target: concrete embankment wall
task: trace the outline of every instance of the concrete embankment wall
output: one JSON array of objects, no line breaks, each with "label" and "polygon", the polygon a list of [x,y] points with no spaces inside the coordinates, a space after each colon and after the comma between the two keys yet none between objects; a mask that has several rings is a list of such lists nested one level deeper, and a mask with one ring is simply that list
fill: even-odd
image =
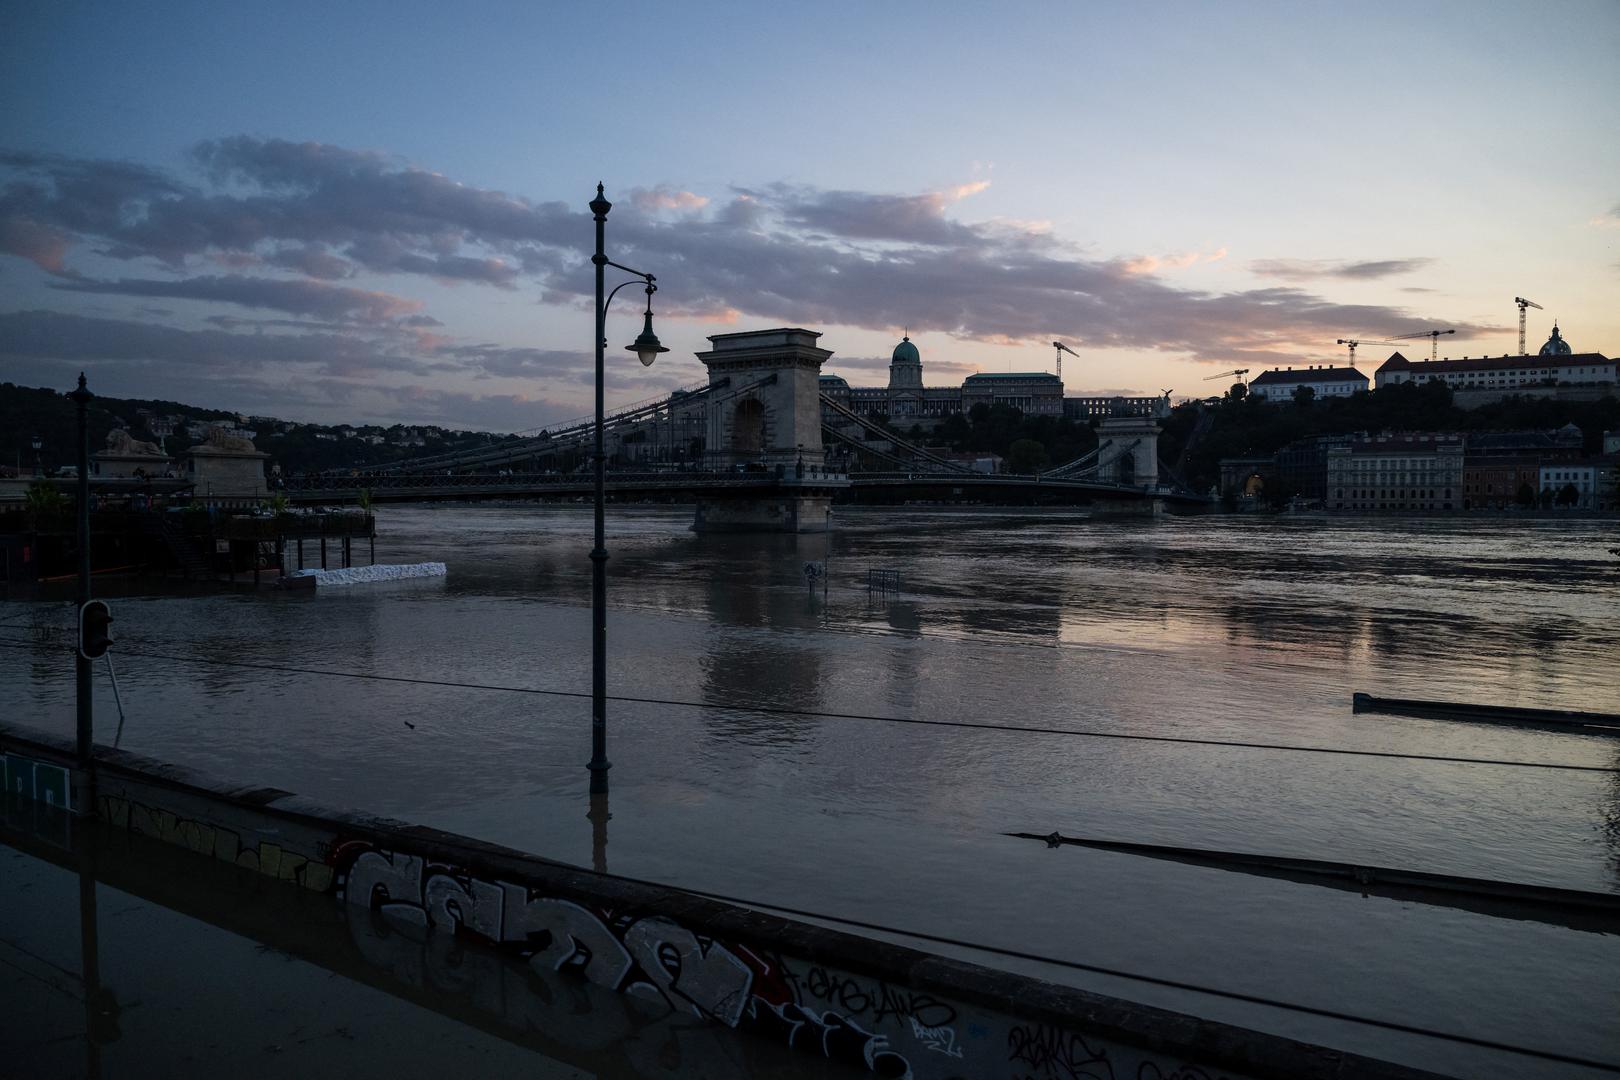
[{"label": "concrete embankment wall", "polygon": [[710,1022],[743,1038],[761,1038],[884,1077],[1054,1075],[1065,1069],[1102,1076],[1147,1078],[1181,1076],[1419,1079],[1429,1073],[956,961],[659,887],[581,870],[473,839],[364,813],[334,809],[277,789],[234,786],[164,763],[107,748],[96,750],[94,780],[76,770],[70,740],[0,725],[8,799],[30,798],[60,806],[67,791],[75,813],[93,805],[102,828],[156,838],[198,858],[236,866],[426,932],[471,936],[522,959],[538,973],[580,980]]}]

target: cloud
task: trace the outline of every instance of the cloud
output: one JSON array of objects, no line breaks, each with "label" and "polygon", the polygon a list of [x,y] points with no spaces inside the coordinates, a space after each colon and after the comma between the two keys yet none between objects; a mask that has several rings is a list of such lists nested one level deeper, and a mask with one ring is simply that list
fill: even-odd
[{"label": "cloud", "polygon": [[265,333],[261,324],[247,334],[222,328],[188,329],[135,320],[102,318],[41,309],[0,314],[0,358],[11,360],[57,360],[141,370],[187,370],[194,379],[212,379],[227,372],[236,375],[277,370],[356,377],[423,375],[443,370],[444,362],[406,352],[391,340],[338,331],[316,330],[299,333]]},{"label": "cloud", "polygon": [[1255,260],[1248,268],[1257,275],[1292,280],[1304,280],[1318,278],[1331,278],[1351,280],[1373,280],[1420,270],[1434,261],[1430,258],[1407,258],[1371,261],[1350,261],[1273,259]]},{"label": "cloud", "polygon": [[946,219],[943,212],[950,205],[988,187],[990,181],[981,181],[936,192],[914,195],[873,194],[851,191],[820,191],[805,187],[780,184],[758,191],[744,192],[774,211],[790,226],[843,239],[891,241],[934,246],[953,246],[971,242],[976,234],[970,227]]},{"label": "cloud", "polygon": [[[71,291],[208,300],[352,326],[233,334],[219,326],[188,332],[129,321],[127,341],[96,331],[109,359],[162,337],[185,358],[210,355],[219,363],[297,363],[307,371],[416,373],[455,370],[482,378],[543,378],[554,366],[567,377],[566,353],[456,340],[402,320],[426,315],[413,300],[331,284],[363,271],[496,288],[532,287],[549,304],[588,307],[593,291],[587,190],[570,203],[542,202],[467,185],[383,154],[316,143],[234,136],[199,144],[183,177],[124,162],[0,152],[0,249],[33,261]],[[1077,347],[1162,351],[1217,363],[1272,362],[1278,354],[1364,330],[1386,335],[1423,329],[1439,314],[1381,305],[1342,304],[1299,283],[1374,279],[1421,269],[1428,258],[1363,261],[1263,260],[1250,268],[1279,285],[1231,292],[1175,287],[1157,271],[1224,259],[1226,250],[1102,259],[1038,223],[957,220],[952,213],[989,182],[979,180],[920,194],[875,193],[780,183],[734,190],[714,202],[666,185],[634,190],[612,215],[612,240],[621,259],[659,274],[659,316],[888,330],[901,325],[985,343],[1047,342],[1057,335]],[[153,260],[186,274],[199,265],[255,266],[296,276],[289,280],[232,273],[162,280],[143,274],[108,282],[83,278],[72,267],[80,247],[112,259]],[[1448,321],[1461,334],[1493,328]]]},{"label": "cloud", "polygon": [[277,310],[296,315],[338,320],[350,319],[370,323],[381,323],[416,314],[423,306],[423,302],[385,293],[328,285],[312,281],[271,279],[238,275],[194,277],[180,280],[122,279],[108,281],[84,279],[51,283],[51,287],[60,291],[225,302],[246,307]]},{"label": "cloud", "polygon": [[64,271],[65,258],[72,242],[70,234],[48,225],[44,225],[19,214],[0,218],[0,253],[15,255],[30,260],[47,272],[58,274]]},{"label": "cloud", "polygon": [[1121,268],[1125,273],[1134,275],[1155,273],[1162,269],[1185,269],[1201,261],[1214,262],[1224,259],[1227,254],[1227,248],[1223,247],[1207,255],[1202,254],[1196,250],[1174,255],[1157,256],[1143,256],[1121,262]]},{"label": "cloud", "polygon": [[1594,227],[1605,228],[1620,227],[1620,203],[1618,203],[1605,213],[1600,214],[1589,220],[1588,225]]},{"label": "cloud", "polygon": [[13,236],[26,258],[39,249],[26,229],[49,229],[118,259],[151,258],[176,268],[199,256],[218,260],[247,255],[316,277],[339,278],[352,272],[345,259],[377,271],[502,284],[516,275],[518,265],[543,269],[556,266],[559,251],[576,245],[586,216],[559,203],[536,204],[496,191],[477,189],[374,152],[238,136],[199,143],[191,156],[203,180],[198,184],[126,162],[10,152],[0,153],[0,168],[9,178],[0,192],[0,235]]},{"label": "cloud", "polygon": [[692,211],[700,210],[709,204],[710,200],[707,196],[698,195],[688,191],[674,190],[664,186],[651,189],[636,188],[631,191],[632,204],[644,212],[653,212],[663,210]]}]

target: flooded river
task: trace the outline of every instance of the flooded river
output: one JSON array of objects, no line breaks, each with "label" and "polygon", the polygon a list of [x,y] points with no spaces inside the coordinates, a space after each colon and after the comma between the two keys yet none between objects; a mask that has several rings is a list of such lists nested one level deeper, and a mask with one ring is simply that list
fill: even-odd
[{"label": "flooded river", "polygon": [[[1352,692],[1620,712],[1620,536],[1612,523],[1227,517],[1094,520],[1077,511],[840,510],[830,537],[694,537],[685,508],[610,510],[609,693],[663,702],[610,702],[611,820],[596,831],[587,819],[588,698],[186,663],[176,657],[589,694],[589,508],[386,507],[380,514],[379,562],[446,561],[448,578],[298,593],[151,590],[114,600],[124,748],[230,777],[462,832],[563,860],[746,900],[951,938],[965,944],[908,943],[1144,1001],[1459,1075],[1596,1076],[1594,1070],[966,947],[971,943],[1591,1059],[1620,1063],[1620,938],[1614,932],[1006,837],[1007,832],[1049,833],[1335,860],[1620,893],[1620,774],[883,722],[880,717],[1589,766],[1620,767],[1620,740],[1350,713]],[[47,630],[72,624],[68,602],[0,602],[0,716],[66,734],[74,728],[72,658]],[[119,721],[109,685],[98,672],[97,738],[111,742]],[[868,570],[898,571],[899,591],[869,591]],[[827,565],[827,589],[806,587],[805,562]]]}]

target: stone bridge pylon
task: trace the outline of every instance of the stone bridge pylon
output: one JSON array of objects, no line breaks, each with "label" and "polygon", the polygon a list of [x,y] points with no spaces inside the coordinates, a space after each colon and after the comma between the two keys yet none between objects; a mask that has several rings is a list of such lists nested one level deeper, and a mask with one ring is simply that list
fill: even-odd
[{"label": "stone bridge pylon", "polygon": [[800,328],[779,328],[710,336],[711,351],[696,354],[708,369],[711,392],[707,421],[706,462],[710,468],[776,476],[780,481],[772,492],[743,492],[700,496],[693,528],[697,531],[765,531],[811,532],[826,531],[833,490],[848,485],[848,478],[827,475],[821,425],[820,371],[832,352],[816,346],[821,333]]},{"label": "stone bridge pylon", "polygon": [[1129,487],[1155,488],[1158,483],[1158,439],[1161,430],[1155,417],[1144,415],[1113,417],[1102,420],[1098,429],[1099,449],[1095,478],[1100,482]]}]

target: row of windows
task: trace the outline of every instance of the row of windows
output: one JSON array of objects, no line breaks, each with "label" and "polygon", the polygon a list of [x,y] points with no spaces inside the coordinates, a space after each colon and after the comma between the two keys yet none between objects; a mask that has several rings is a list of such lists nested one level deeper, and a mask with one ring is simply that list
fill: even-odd
[{"label": "row of windows", "polygon": [[1334,504],[1334,509],[1342,510],[1346,509],[1355,510],[1416,510],[1425,509],[1429,510],[1438,509],[1449,510],[1453,508],[1449,501],[1438,505],[1433,502],[1411,502],[1401,501],[1357,502],[1353,501],[1349,504],[1339,501]]},{"label": "row of windows", "polygon": [[[1382,492],[1371,490],[1352,490],[1349,495],[1353,499],[1420,499],[1426,497],[1431,500],[1437,498],[1436,489],[1428,489],[1426,496],[1423,489],[1415,490],[1402,490],[1394,492]],[[1452,488],[1444,488],[1443,498],[1448,499],[1452,498]],[[1340,499],[1345,498],[1345,489],[1339,487],[1336,491],[1336,497]]]}]

